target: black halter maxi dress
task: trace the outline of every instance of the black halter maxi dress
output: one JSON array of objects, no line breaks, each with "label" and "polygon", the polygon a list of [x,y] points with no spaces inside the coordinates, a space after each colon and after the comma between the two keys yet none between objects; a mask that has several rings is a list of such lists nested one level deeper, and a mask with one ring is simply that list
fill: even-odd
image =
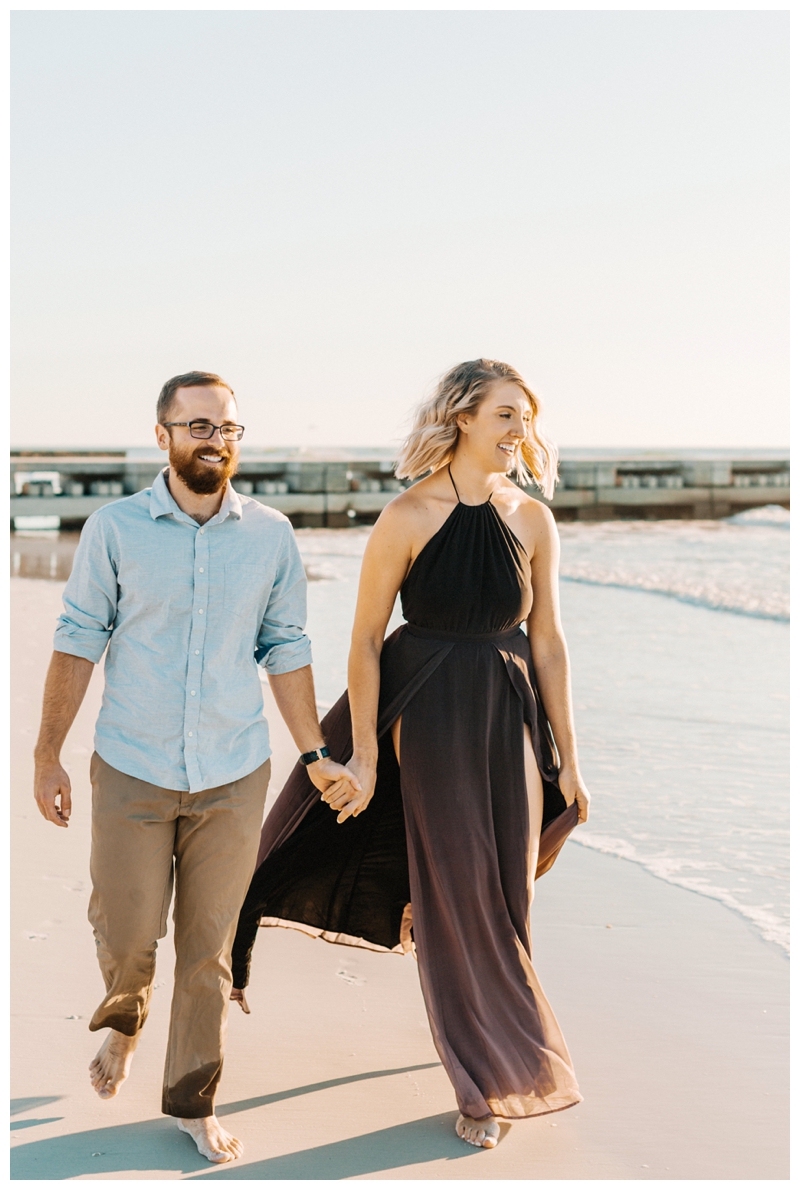
[{"label": "black halter maxi dress", "polygon": [[[522,742],[527,722],[545,794],[537,877],[549,869],[577,820],[577,804],[567,807],[560,790],[552,735],[537,690],[528,638],[520,627],[529,597],[529,564],[523,548],[490,501],[474,507],[459,501],[446,521],[418,555],[400,591],[406,622],[383,642],[378,722],[379,756],[375,794],[366,811],[340,825],[298,762],[265,822],[256,869],[240,917],[232,958],[234,987],[246,987],[257,926],[292,926],[334,942],[402,952],[414,947],[434,1043],[454,1087],[460,1112],[477,1119],[492,1115],[515,1119],[561,1110],[581,1101],[566,1044],[531,964],[529,847],[531,827]],[[353,755],[347,691],[322,720],[331,755],[344,763]],[[401,714],[400,767],[396,761],[390,728]]]}]

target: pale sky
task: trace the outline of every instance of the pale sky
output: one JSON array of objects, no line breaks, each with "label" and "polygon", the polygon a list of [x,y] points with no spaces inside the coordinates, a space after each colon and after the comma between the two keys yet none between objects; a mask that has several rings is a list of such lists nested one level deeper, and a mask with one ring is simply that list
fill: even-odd
[{"label": "pale sky", "polygon": [[562,446],[782,446],[788,439],[788,20],[786,12],[33,11],[12,13],[13,445],[147,445],[153,441],[154,403],[163,380],[194,367],[219,372],[236,391],[248,446],[389,445],[402,435],[413,407],[450,365],[482,354],[518,367],[544,403],[546,431]]}]

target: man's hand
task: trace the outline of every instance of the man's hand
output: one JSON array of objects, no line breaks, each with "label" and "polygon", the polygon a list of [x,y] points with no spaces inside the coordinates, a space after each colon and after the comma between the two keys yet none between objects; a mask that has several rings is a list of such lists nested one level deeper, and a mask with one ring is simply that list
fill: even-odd
[{"label": "man's hand", "polygon": [[40,812],[44,818],[60,827],[68,827],[72,807],[70,778],[57,758],[45,761],[37,761],[35,766],[34,785],[34,796]]},{"label": "man's hand", "polygon": [[361,791],[361,786],[356,775],[347,768],[329,758],[323,758],[307,766],[308,775],[315,786],[328,799],[327,795],[336,795],[346,790],[351,793]]},{"label": "man's hand", "polygon": [[59,759],[62,746],[84,697],[94,666],[90,660],[55,651],[52,656],[45,683],[40,733],[34,753],[35,768],[34,781],[34,795],[38,808],[45,819],[61,827],[67,827],[72,808],[70,780]]}]

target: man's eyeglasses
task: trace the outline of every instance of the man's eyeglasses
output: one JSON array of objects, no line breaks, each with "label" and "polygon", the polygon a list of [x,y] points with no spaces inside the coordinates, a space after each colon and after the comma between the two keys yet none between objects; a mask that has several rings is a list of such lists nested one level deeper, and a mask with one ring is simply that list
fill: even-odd
[{"label": "man's eyeglasses", "polygon": [[231,423],[226,423],[221,426],[217,426],[206,420],[193,420],[188,422],[176,422],[163,423],[164,427],[179,426],[184,426],[189,428],[192,437],[198,439],[210,439],[216,430],[220,429],[221,437],[226,441],[238,441],[242,438],[245,427]]}]

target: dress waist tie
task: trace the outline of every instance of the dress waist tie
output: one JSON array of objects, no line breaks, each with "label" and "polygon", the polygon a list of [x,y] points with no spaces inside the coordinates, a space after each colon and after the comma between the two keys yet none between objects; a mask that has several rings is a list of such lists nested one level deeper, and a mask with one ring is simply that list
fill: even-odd
[{"label": "dress waist tie", "polygon": [[449,642],[486,643],[500,643],[511,639],[521,634],[522,630],[520,624],[500,632],[478,634],[449,632],[437,629],[429,629],[407,623],[403,626],[411,635],[421,638]]}]

